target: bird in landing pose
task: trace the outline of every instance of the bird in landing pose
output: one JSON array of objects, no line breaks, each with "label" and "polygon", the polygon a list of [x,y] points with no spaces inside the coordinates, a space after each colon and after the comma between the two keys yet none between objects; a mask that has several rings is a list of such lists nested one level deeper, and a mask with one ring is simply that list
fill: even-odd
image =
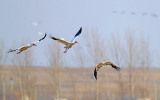
[{"label": "bird in landing pose", "polygon": [[82,29],[81,27],[79,31],[78,31],[74,37],[71,42],[68,42],[63,39],[56,38],[52,36],[50,36],[51,39],[56,40],[61,43],[67,46],[63,47],[67,49],[63,52],[66,53],[67,52],[69,48],[71,48],[75,43],[79,43],[76,41],[75,41],[80,34],[81,34],[82,30]]},{"label": "bird in landing pose", "polygon": [[34,42],[33,42],[30,44],[28,44],[19,48],[14,50],[12,49],[11,49],[6,53],[18,51],[17,54],[21,53],[22,51],[27,50],[27,49],[32,47],[33,46],[37,46],[36,43],[40,42],[42,40],[46,37],[47,34],[45,32],[45,36],[38,41]]},{"label": "bird in landing pose", "polygon": [[118,71],[121,69],[112,63],[110,62],[102,62],[97,65],[96,66],[95,70],[94,71],[94,75],[97,81],[97,71],[104,65],[109,65],[113,68],[114,68]]}]

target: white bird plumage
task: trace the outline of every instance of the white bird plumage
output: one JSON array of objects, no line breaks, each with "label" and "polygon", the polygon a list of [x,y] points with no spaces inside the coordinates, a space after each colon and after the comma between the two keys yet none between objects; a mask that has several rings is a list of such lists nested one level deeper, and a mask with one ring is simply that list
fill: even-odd
[{"label": "white bird plumage", "polygon": [[66,53],[67,52],[69,48],[71,48],[75,43],[79,43],[76,41],[75,40],[79,37],[80,33],[81,35],[82,29],[81,27],[80,30],[79,30],[71,41],[72,42],[68,42],[66,41],[62,38],[63,39],[57,38],[56,38],[51,35],[50,36],[51,39],[56,40],[61,43],[65,45],[67,46],[63,47],[67,49],[63,52]]},{"label": "white bird plumage", "polygon": [[41,21],[37,22],[33,22],[31,23],[35,26],[38,26],[41,22]]},{"label": "white bird plumage", "polygon": [[19,48],[14,50],[12,49],[11,49],[6,53],[18,51],[17,54],[21,53],[22,51],[27,50],[27,49],[32,47],[33,46],[37,46],[36,43],[40,42],[42,40],[46,37],[47,34],[45,32],[45,36],[38,41],[34,42],[33,42],[30,44],[28,44]]}]

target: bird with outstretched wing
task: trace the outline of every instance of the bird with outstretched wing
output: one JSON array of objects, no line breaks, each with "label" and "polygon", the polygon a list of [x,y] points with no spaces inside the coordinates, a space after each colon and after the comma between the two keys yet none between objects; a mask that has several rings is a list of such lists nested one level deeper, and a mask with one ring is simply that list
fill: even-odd
[{"label": "bird with outstretched wing", "polygon": [[45,36],[39,40],[35,42],[33,42],[30,44],[28,44],[19,48],[14,50],[12,49],[11,49],[6,53],[18,51],[17,54],[21,53],[22,51],[27,50],[27,49],[32,47],[33,46],[37,46],[36,43],[37,43],[44,39],[47,35],[45,32]]},{"label": "bird with outstretched wing", "polygon": [[105,65],[110,65],[110,66],[118,71],[120,70],[120,67],[118,67],[112,63],[110,62],[102,62],[98,64],[97,63],[96,67],[94,71],[94,75],[97,81],[97,73],[99,69]]},{"label": "bird with outstretched wing", "polygon": [[71,48],[75,43],[79,43],[76,41],[75,40],[79,37],[80,33],[81,35],[82,29],[81,27],[80,29],[76,34],[72,40],[71,42],[68,42],[63,39],[57,38],[54,37],[50,35],[50,38],[59,42],[67,46],[63,47],[67,49],[63,52],[66,53],[67,52],[69,48]]}]

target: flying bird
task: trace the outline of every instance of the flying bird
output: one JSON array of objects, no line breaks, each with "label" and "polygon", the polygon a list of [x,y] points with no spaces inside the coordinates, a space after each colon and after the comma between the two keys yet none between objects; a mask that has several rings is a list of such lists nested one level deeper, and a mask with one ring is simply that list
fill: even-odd
[{"label": "flying bird", "polygon": [[154,14],[155,13],[150,14],[154,17],[158,18],[158,15]]},{"label": "flying bird", "polygon": [[135,15],[136,13],[135,12],[131,12],[131,15]]},{"label": "flying bird", "polygon": [[147,13],[143,12],[142,14],[143,16],[147,16]]},{"label": "flying bird", "polygon": [[113,13],[117,13],[117,11],[112,11]]},{"label": "flying bird", "polygon": [[67,52],[69,48],[71,48],[75,43],[79,43],[76,41],[75,41],[81,33],[82,32],[82,28],[80,28],[80,29],[76,34],[72,40],[71,42],[68,42],[63,39],[52,37],[54,36],[50,36],[51,39],[56,40],[61,43],[67,46],[63,47],[67,49],[63,52],[66,53]]},{"label": "flying bird", "polygon": [[41,24],[41,21],[37,22],[33,22],[31,23],[35,26],[39,26],[37,25]]},{"label": "flying bird", "polygon": [[118,71],[121,69],[112,63],[110,62],[102,62],[97,65],[96,66],[95,70],[94,71],[94,75],[97,81],[97,71],[104,65],[109,65],[113,68],[114,68]]},{"label": "flying bird", "polygon": [[38,41],[34,42],[31,43],[26,45],[14,50],[12,49],[11,49],[6,53],[18,51],[17,54],[21,53],[22,51],[27,50],[27,49],[32,47],[33,46],[37,46],[36,43],[40,42],[42,40],[46,37],[47,34],[45,32],[45,36]]}]

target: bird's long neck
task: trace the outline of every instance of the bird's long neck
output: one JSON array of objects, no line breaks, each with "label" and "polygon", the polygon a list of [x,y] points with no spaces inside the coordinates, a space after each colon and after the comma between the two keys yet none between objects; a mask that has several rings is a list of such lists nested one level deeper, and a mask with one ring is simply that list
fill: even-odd
[{"label": "bird's long neck", "polygon": [[72,42],[72,44],[75,44],[77,42]]}]

